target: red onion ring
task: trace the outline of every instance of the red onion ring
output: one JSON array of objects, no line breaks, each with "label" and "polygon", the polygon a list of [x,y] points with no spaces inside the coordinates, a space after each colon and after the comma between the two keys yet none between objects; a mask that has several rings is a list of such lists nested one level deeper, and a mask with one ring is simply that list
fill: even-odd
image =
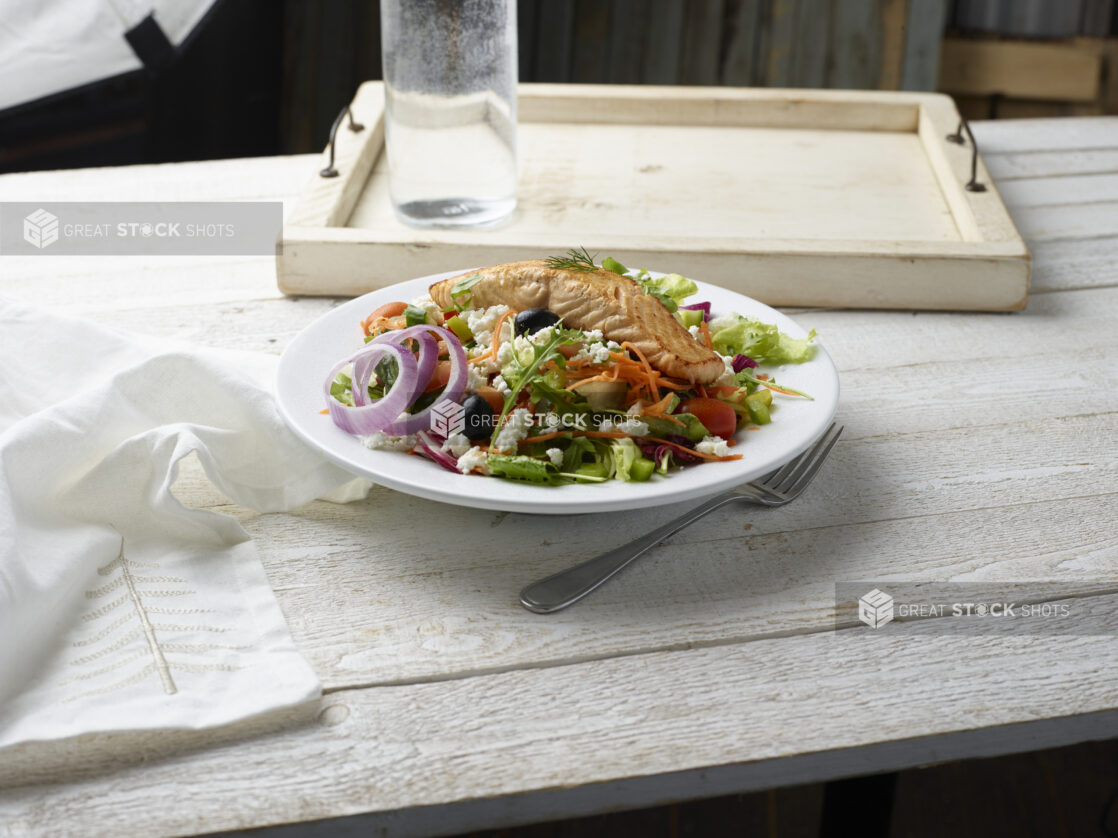
[{"label": "red onion ring", "polygon": [[429,406],[415,414],[402,416],[383,431],[393,435],[406,435],[430,428],[431,411],[449,401],[459,404],[468,380],[468,368],[465,350],[456,335],[446,328],[430,325],[418,325],[409,328],[387,332],[374,339],[370,344],[395,344],[407,339],[418,339],[420,343],[419,370],[429,369],[425,377],[420,375],[418,388],[413,403],[429,382],[437,359],[437,344],[432,335],[441,337],[447,346],[451,368],[447,383],[441,396]]},{"label": "red onion ring", "polygon": [[[410,435],[430,427],[431,410],[450,401],[458,404],[465,391],[468,375],[466,352],[457,337],[445,328],[429,325],[420,325],[384,333],[338,364],[331,370],[324,385],[324,393],[331,418],[343,430],[352,434],[364,435],[381,432],[396,436]],[[441,337],[447,345],[451,368],[447,383],[440,397],[428,407],[413,415],[405,413],[424,391],[434,372],[438,358],[437,337]],[[369,401],[368,386],[378,363],[387,355],[397,357],[399,371],[395,383],[381,399]],[[342,404],[330,395],[330,388],[339,372],[351,363],[353,364],[352,389],[354,406]],[[402,345],[405,340],[415,340],[418,344],[418,357],[408,348]]]},{"label": "red onion ring", "polygon": [[[366,435],[383,430],[396,420],[416,398],[421,389],[417,375],[418,364],[415,357],[409,350],[395,344],[372,342],[339,363],[330,371],[324,384],[324,395],[331,418],[339,428],[351,434]],[[383,398],[367,404],[367,390],[370,377],[377,362],[386,355],[395,355],[400,369],[396,381]],[[345,405],[331,395],[330,389],[338,373],[350,363],[354,364],[352,387],[356,406]],[[365,396],[360,405],[356,405],[358,394]]]}]

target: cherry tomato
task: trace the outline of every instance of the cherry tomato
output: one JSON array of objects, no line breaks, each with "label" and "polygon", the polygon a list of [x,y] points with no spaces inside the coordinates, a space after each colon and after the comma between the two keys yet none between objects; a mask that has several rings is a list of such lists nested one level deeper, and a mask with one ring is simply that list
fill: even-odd
[{"label": "cherry tomato", "polygon": [[445,387],[450,377],[451,366],[451,362],[449,360],[437,362],[431,378],[424,391],[428,392]]},{"label": "cherry tomato", "polygon": [[365,321],[370,323],[379,317],[391,318],[396,317],[404,313],[409,304],[402,302],[390,302],[379,307],[369,314]]},{"label": "cherry tomato", "polygon": [[679,412],[685,412],[694,415],[707,429],[711,434],[727,439],[733,436],[737,423],[737,416],[733,408],[729,404],[715,399],[702,397],[689,399],[682,403]]}]

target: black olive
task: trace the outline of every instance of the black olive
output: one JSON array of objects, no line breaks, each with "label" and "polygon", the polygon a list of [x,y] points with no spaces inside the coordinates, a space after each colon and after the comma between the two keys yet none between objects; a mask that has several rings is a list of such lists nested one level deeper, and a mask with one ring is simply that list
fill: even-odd
[{"label": "black olive", "polygon": [[478,440],[490,437],[495,427],[497,416],[489,402],[481,396],[476,394],[468,397],[463,404],[463,412],[464,426],[462,432],[469,440]]},{"label": "black olive", "polygon": [[515,316],[514,327],[516,335],[532,334],[557,323],[560,319],[557,315],[545,309],[536,308],[521,311]]}]

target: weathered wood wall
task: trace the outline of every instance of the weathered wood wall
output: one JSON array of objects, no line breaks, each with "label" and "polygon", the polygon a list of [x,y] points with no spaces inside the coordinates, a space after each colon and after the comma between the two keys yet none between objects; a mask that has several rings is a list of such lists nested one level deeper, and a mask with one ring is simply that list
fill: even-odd
[{"label": "weathered wood wall", "polygon": [[946,22],[946,0],[557,0],[519,0],[522,80],[589,82],[768,86],[932,89],[935,85],[938,47]]},{"label": "weathered wood wall", "polygon": [[[934,90],[938,73],[940,43],[947,21],[949,0],[518,0],[520,76],[522,81],[726,85]],[[380,77],[380,40],[377,4],[358,0],[317,3],[288,0],[285,6],[285,80],[283,142],[289,152],[321,148],[334,116],[362,81]]]}]

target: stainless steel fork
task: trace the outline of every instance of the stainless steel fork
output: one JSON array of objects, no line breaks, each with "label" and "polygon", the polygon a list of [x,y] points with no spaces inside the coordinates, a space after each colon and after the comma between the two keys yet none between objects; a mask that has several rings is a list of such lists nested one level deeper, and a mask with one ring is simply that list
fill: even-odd
[{"label": "stainless steel fork", "polygon": [[585,597],[659,543],[720,507],[733,502],[743,502],[769,507],[782,506],[797,498],[811,482],[842,432],[843,427],[833,425],[806,451],[779,469],[758,480],[705,501],[678,518],[635,540],[580,564],[529,585],[521,591],[520,601],[525,608],[536,613],[551,613],[561,610]]}]

